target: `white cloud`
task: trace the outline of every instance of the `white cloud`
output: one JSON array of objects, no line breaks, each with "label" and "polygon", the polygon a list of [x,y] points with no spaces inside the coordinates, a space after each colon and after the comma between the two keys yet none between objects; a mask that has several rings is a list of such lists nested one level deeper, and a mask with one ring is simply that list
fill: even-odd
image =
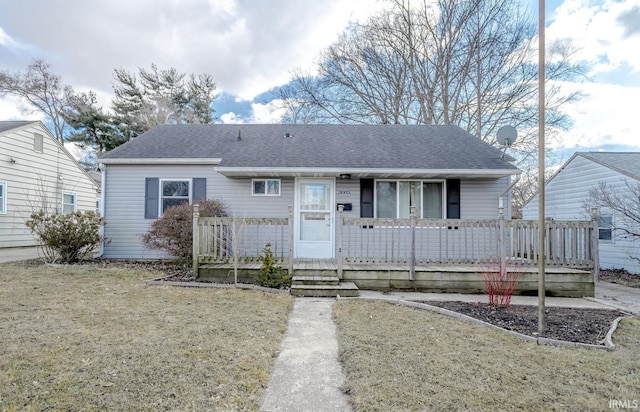
[{"label": "white cloud", "polygon": [[278,100],[272,100],[272,101],[264,104],[260,103],[252,103],[249,115],[245,117],[239,115],[233,112],[229,112],[221,115],[220,120],[225,124],[240,124],[244,123],[251,124],[267,124],[280,123],[285,114],[285,110],[279,107]]},{"label": "white cloud", "polygon": [[579,85],[565,85],[566,87],[581,88],[587,95],[580,101],[564,109],[575,119],[574,127],[570,131],[561,133],[557,146],[566,147],[592,147],[606,145],[615,145],[638,146],[640,131],[640,124],[637,120],[638,115],[635,102],[640,94],[640,87],[626,87],[608,84],[587,83]]},{"label": "white cloud", "polygon": [[556,10],[553,23],[546,29],[546,34],[549,39],[556,38],[571,38],[576,46],[580,49],[575,58],[594,64],[592,74],[612,71],[619,67],[628,65],[635,71],[640,71],[640,53],[634,52],[640,49],[640,24],[636,19],[640,14],[640,0],[627,0],[623,1],[609,0],[602,1],[588,0],[565,0]]}]

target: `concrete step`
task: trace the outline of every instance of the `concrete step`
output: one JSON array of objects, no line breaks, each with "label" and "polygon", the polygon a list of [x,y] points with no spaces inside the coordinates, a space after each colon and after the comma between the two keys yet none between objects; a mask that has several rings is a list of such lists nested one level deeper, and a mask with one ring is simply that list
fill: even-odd
[{"label": "concrete step", "polygon": [[341,282],[337,276],[305,276],[295,275],[292,279],[292,284],[295,285],[337,285]]},{"label": "concrete step", "polygon": [[337,285],[292,285],[290,291],[291,295],[296,296],[321,297],[334,297],[338,296],[345,297],[356,297],[360,293],[358,288],[353,282],[341,282]]}]

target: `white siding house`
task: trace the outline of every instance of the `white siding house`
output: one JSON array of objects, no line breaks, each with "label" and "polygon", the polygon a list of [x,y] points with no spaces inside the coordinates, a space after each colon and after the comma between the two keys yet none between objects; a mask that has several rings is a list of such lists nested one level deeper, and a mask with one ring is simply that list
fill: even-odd
[{"label": "white siding house", "polygon": [[[584,152],[577,152],[550,178],[546,185],[545,198],[545,214],[547,218],[559,220],[591,220],[590,210],[594,205],[589,202],[589,191],[603,181],[617,192],[627,190],[627,183],[640,184],[640,153]],[[621,239],[613,226],[620,222],[621,217],[611,210],[603,209],[598,211],[600,216],[599,223],[600,227],[599,252],[600,267],[607,269],[625,269],[632,273],[640,273],[640,263],[630,256],[640,257],[640,242]],[[536,195],[523,206],[523,219],[538,219],[538,196]]]},{"label": "white siding house", "polygon": [[[103,199],[106,243],[103,253],[105,258],[156,258],[165,256],[143,247],[141,237],[171,202],[191,202],[197,198],[222,199],[230,216],[252,218],[287,218],[289,205],[294,212],[296,257],[332,258],[335,254],[335,222],[338,204],[346,205],[344,216],[359,218],[408,218],[410,206],[417,206],[418,218],[453,219],[498,219],[498,197],[507,189],[511,177],[521,172],[496,149],[455,126],[413,126],[279,125],[166,125],[157,127],[100,157],[103,173]],[[181,186],[180,196],[171,199],[162,195],[169,186]],[[326,245],[318,238],[326,235]]]},{"label": "white siding house", "polygon": [[96,202],[99,198],[99,186],[80,166],[67,150],[60,144],[40,121],[1,121],[0,126],[0,248],[36,246],[37,242],[25,224],[31,213],[43,209],[50,212],[61,213],[78,210],[96,210]]}]

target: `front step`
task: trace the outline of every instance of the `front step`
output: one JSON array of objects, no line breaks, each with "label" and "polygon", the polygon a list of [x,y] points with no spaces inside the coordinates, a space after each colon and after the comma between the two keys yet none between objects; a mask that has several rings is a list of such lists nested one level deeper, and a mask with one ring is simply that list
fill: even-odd
[{"label": "front step", "polygon": [[295,285],[337,285],[341,282],[337,276],[320,276],[294,275],[292,279],[292,284]]},{"label": "front step", "polygon": [[291,295],[296,296],[321,297],[334,297],[338,296],[345,297],[356,297],[359,295],[357,286],[352,282],[340,282],[336,285],[328,284],[292,284],[290,291]]}]

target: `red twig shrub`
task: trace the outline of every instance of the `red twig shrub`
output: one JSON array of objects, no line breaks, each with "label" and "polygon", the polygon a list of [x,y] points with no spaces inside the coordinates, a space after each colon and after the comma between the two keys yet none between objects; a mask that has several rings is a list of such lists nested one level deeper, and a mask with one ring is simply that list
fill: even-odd
[{"label": "red twig shrub", "polygon": [[512,295],[519,278],[521,272],[519,270],[509,271],[505,264],[503,268],[499,262],[493,266],[488,268],[483,271],[483,278],[484,288],[489,298],[489,304],[495,306],[506,307],[510,305]]},{"label": "red twig shrub", "polygon": [[[150,249],[157,249],[162,250],[179,259],[187,260],[192,258],[193,224],[193,207],[188,204],[184,204],[167,209],[161,217],[152,223],[149,231],[143,235],[142,241],[145,246]],[[195,202],[199,207],[199,215],[202,217],[210,217],[227,216],[224,203],[219,200],[200,200]]]}]

